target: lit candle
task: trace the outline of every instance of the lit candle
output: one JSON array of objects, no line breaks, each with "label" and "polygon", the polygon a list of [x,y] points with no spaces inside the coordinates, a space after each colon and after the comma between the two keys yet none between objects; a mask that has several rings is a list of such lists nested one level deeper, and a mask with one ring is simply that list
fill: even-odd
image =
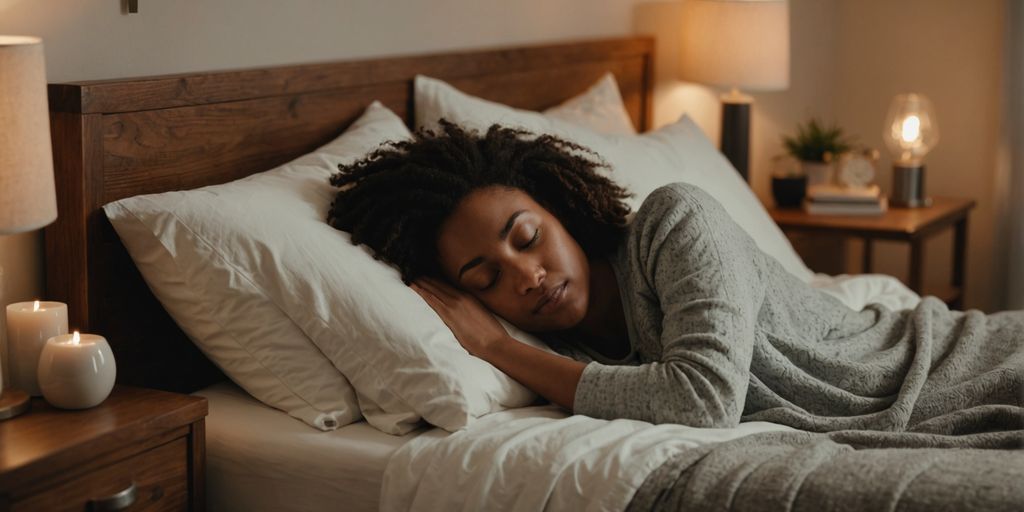
[{"label": "lit candle", "polygon": [[109,395],[116,377],[116,365],[113,354],[105,338],[101,336],[90,334],[81,334],[77,330],[72,334],[65,334],[49,338],[41,352],[38,366],[39,384],[45,399],[53,406],[66,409],[83,409],[98,405]]},{"label": "lit candle", "polygon": [[8,340],[8,367],[10,374],[12,388],[20,389],[32,396],[41,396],[37,378],[37,370],[40,353],[47,340],[51,337],[68,333],[67,305],[59,302],[42,302],[37,300],[33,302],[21,302],[8,305],[6,309]]}]

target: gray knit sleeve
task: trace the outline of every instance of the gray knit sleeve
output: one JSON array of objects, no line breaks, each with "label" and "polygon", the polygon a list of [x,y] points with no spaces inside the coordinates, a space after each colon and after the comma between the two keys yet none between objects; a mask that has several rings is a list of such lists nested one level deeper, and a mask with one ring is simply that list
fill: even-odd
[{"label": "gray knit sleeve", "polygon": [[718,202],[694,186],[675,184],[657,189],[645,202],[634,221],[626,248],[632,278],[645,280],[644,286],[657,300],[663,315],[660,326],[661,360],[636,366],[610,366],[594,362],[587,364],[575,394],[574,412],[601,418],[628,418],[660,423],[676,423],[698,427],[729,427],[738,424],[744,406],[758,310],[765,294],[756,258],[759,253],[752,239],[740,229]]}]

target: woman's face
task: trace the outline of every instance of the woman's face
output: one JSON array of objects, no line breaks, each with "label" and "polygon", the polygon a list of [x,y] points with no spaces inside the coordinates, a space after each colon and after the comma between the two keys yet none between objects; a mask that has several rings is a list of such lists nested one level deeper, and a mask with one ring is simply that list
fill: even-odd
[{"label": "woman's face", "polygon": [[568,329],[577,325],[586,314],[589,298],[589,264],[580,246],[555,217],[520,189],[494,186],[474,191],[461,201],[449,218],[442,224],[437,244],[442,272],[451,283],[475,296],[488,308],[516,326],[530,332],[542,332]]}]

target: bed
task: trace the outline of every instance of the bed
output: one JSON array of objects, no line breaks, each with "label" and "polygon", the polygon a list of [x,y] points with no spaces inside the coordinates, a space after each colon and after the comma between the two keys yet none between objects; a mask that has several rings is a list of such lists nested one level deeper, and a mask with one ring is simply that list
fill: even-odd
[{"label": "bed", "polygon": [[[792,429],[770,424],[748,424],[739,429],[692,429],[615,420],[598,426],[546,405],[498,413],[458,436],[427,426],[398,437],[385,434],[361,421],[330,432],[320,432],[253,399],[236,386],[193,345],[151,293],[102,211],[102,205],[127,197],[227,182],[280,165],[329,141],[356,119],[370,102],[377,99],[412,125],[412,81],[418,73],[441,78],[468,93],[523,109],[542,110],[576,94],[610,70],[618,83],[629,117],[639,130],[651,128],[653,41],[645,36],[604,40],[283,67],[50,85],[50,100],[60,218],[46,230],[47,296],[69,303],[69,324],[79,329],[105,334],[118,358],[118,382],[206,396],[210,405],[207,428],[207,505],[214,510],[403,509],[430,510],[459,503],[468,508],[505,506],[509,509],[624,509],[655,467],[689,449],[747,436],[789,433]],[[812,283],[858,308],[871,301],[890,301],[891,307],[905,307],[918,297],[891,279],[816,276]],[[502,466],[511,453],[562,456],[567,432],[588,447],[549,475],[543,467],[506,473],[489,470],[465,473],[430,470],[443,460],[465,468]],[[609,485],[617,490],[598,501],[579,501],[587,489]],[[540,440],[531,446],[507,444],[506,440],[526,437]],[[491,444],[482,442],[488,430],[506,436]],[[637,447],[628,458],[619,448],[625,445]],[[551,451],[530,452],[540,445]]]}]

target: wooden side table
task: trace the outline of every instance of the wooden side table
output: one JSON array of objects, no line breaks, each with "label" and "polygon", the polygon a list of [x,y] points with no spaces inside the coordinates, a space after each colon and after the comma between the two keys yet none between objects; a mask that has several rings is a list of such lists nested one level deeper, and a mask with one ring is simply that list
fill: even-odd
[{"label": "wooden side table", "polygon": [[205,419],[208,409],[206,398],[126,386],[116,386],[110,396],[99,406],[81,411],[66,411],[53,408],[40,398],[33,398],[30,411],[20,416],[0,422],[0,511],[165,510],[203,510],[205,506]]},{"label": "wooden side table", "polygon": [[[934,295],[945,301],[952,308],[958,309],[962,307],[965,282],[966,245],[969,213],[976,203],[972,200],[965,199],[934,197],[932,206],[920,208],[891,208],[882,216],[853,216],[811,215],[800,209],[787,209],[768,207],[769,214],[784,232],[828,233],[861,238],[865,241],[861,270],[867,274],[873,270],[873,241],[877,239],[904,241],[910,243],[909,280],[908,286],[920,295]],[[924,241],[938,233],[950,228],[954,231],[953,248],[953,265],[950,285],[933,288],[924,287]]]}]

